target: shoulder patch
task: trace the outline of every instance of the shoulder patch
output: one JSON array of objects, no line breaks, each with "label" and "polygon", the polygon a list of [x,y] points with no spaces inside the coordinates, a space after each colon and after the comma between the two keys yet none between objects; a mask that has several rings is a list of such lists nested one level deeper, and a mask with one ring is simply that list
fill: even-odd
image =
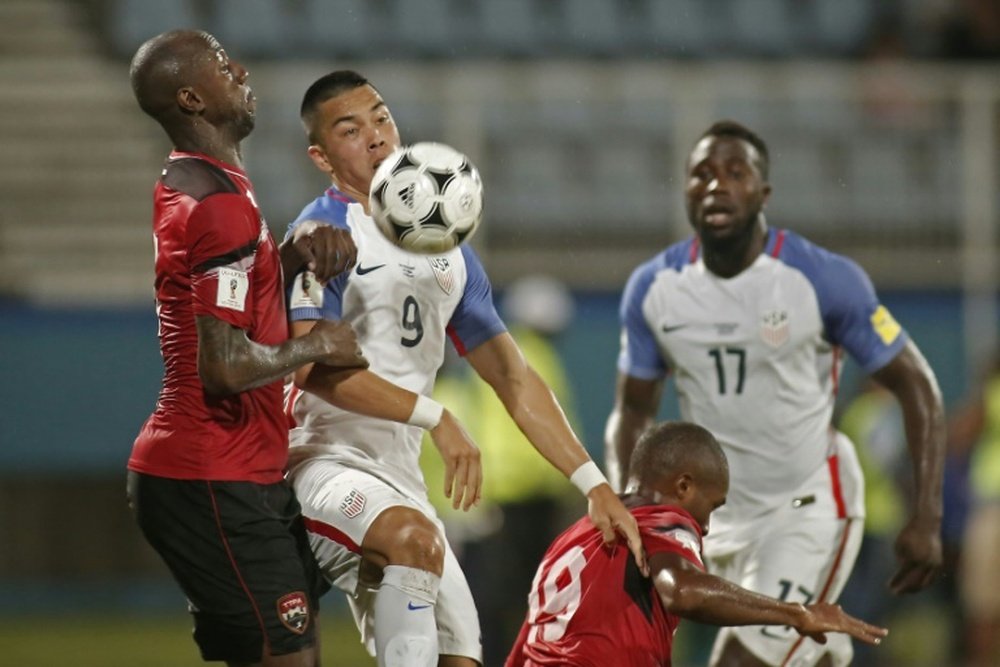
[{"label": "shoulder patch", "polygon": [[901,327],[891,314],[886,307],[880,304],[872,314],[870,320],[874,330],[885,345],[891,345],[899,335],[901,331]]},{"label": "shoulder patch", "polygon": [[213,194],[222,193],[233,193],[238,194],[240,190],[225,172],[214,165],[204,160],[196,158],[180,158],[168,160],[161,175],[161,182],[167,187],[200,201]]},{"label": "shoulder patch", "polygon": [[218,278],[216,306],[243,312],[245,308],[246,300],[249,289],[249,277],[248,272],[228,267],[218,268]]}]

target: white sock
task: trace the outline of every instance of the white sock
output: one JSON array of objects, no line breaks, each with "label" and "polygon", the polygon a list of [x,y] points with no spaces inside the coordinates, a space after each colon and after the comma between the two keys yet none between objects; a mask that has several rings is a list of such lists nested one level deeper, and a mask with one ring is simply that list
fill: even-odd
[{"label": "white sock", "polygon": [[374,629],[377,665],[381,667],[436,667],[439,655],[435,611],[436,600],[441,578],[431,572],[403,566],[386,566],[383,571],[383,578],[374,603]]}]

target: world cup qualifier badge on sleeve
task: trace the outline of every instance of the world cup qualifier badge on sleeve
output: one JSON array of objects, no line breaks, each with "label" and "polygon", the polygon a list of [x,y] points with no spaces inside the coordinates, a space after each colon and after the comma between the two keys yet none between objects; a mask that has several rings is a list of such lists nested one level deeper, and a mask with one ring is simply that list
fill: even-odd
[{"label": "world cup qualifier badge on sleeve", "polygon": [[243,312],[249,287],[249,278],[247,272],[235,269],[223,267],[219,269],[217,277],[218,281],[216,305],[220,307]]}]

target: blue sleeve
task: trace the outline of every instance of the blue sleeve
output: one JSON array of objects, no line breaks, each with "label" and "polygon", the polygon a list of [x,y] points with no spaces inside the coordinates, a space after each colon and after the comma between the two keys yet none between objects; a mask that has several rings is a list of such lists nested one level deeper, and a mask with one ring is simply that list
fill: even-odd
[{"label": "blue sleeve", "polygon": [[827,340],[832,344],[843,347],[868,374],[877,371],[898,355],[906,344],[908,336],[886,308],[879,303],[874,287],[864,270],[851,259],[825,250],[796,237],[790,237],[787,252],[782,252],[782,259],[803,272],[813,285],[816,292]]},{"label": "blue sleeve", "polygon": [[[286,288],[286,300],[289,320],[293,321],[326,319],[339,320],[342,316],[342,300],[343,292],[349,278],[350,272],[344,271],[329,282],[323,291],[323,304],[316,304],[309,298],[303,297],[303,281],[308,280],[305,272],[299,272]],[[349,230],[346,220],[347,204],[324,194],[305,207],[296,219],[289,226],[285,236],[286,240],[292,236],[297,227],[310,220]]]},{"label": "blue sleeve", "polygon": [[659,257],[639,266],[631,275],[624,290],[620,304],[619,315],[622,327],[620,349],[617,364],[618,371],[626,375],[645,380],[655,380],[664,377],[668,370],[654,335],[650,328],[643,312],[643,304],[661,262]]},{"label": "blue sleeve", "polygon": [[492,287],[477,255],[468,245],[463,245],[461,251],[466,264],[467,278],[464,292],[448,324],[448,333],[457,351],[463,356],[483,343],[506,331],[506,327],[497,312],[492,297]]}]

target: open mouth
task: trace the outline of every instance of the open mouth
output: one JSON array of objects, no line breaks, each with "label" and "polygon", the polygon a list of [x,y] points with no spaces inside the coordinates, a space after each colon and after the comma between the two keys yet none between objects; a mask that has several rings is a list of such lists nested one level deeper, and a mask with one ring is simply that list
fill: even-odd
[{"label": "open mouth", "polygon": [[730,206],[718,203],[714,203],[702,208],[702,217],[706,223],[713,225],[719,225],[724,224],[730,221],[734,214],[734,209]]}]

